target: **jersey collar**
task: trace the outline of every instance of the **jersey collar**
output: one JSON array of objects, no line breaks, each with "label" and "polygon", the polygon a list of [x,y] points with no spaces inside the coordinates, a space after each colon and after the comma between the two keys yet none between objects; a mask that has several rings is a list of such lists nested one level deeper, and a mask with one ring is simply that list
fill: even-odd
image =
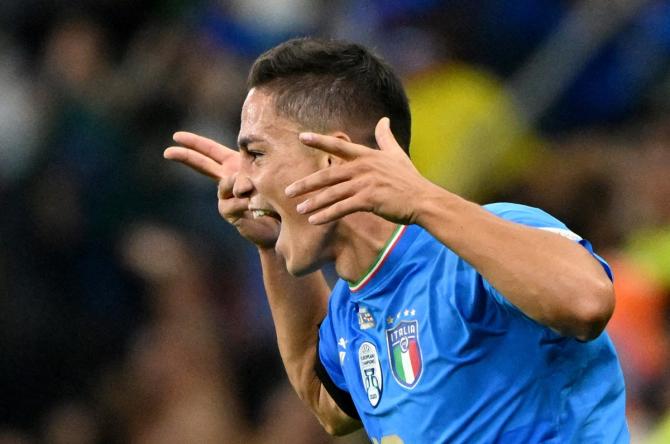
[{"label": "jersey collar", "polygon": [[369,284],[387,260],[405,232],[408,227],[404,225],[398,225],[391,236],[382,249],[375,261],[364,275],[355,283],[348,282],[348,285],[351,292],[359,292]]}]

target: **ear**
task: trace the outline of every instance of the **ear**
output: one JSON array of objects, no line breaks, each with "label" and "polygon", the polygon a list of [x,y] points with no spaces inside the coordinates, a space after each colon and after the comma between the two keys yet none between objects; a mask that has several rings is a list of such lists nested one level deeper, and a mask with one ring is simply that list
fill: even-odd
[{"label": "ear", "polygon": [[[327,164],[326,166],[336,165],[345,162],[342,158],[329,154],[325,153],[325,161]],[[341,131],[334,131],[325,134],[333,137],[343,140],[347,142],[352,143],[352,139],[348,134]]]}]

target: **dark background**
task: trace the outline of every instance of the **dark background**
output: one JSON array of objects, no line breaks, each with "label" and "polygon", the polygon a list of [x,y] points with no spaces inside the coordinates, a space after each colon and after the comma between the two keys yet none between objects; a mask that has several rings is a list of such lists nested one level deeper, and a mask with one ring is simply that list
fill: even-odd
[{"label": "dark background", "polygon": [[[340,1],[298,0],[253,1],[5,0],[0,5],[0,443],[235,442],[331,442],[288,387],[278,354],[255,253],[216,213],[216,185],[183,168],[161,159],[174,131],[189,129],[234,147],[247,70],[257,54],[288,37],[306,35],[347,38],[371,46],[396,67],[406,81],[414,114],[413,156],[420,169],[434,181],[479,203],[507,200],[543,207],[587,239],[612,263],[616,278],[618,307],[609,329],[618,349],[627,379],[629,421],[634,443],[670,442],[669,310],[670,275],[670,1],[449,0]],[[364,442],[361,433],[338,442]]]}]

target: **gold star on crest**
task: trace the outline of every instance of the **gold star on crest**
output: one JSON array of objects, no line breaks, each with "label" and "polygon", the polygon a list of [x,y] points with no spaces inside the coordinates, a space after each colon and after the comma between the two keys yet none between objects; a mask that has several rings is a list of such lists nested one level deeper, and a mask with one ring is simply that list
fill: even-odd
[{"label": "gold star on crest", "polygon": [[389,316],[386,320],[388,324],[392,324],[394,319],[392,316]]}]

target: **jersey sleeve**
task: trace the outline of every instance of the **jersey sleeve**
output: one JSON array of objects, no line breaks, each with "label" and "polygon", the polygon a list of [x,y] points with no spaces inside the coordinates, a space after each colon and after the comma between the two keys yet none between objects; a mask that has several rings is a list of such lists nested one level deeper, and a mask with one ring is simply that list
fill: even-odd
[{"label": "jersey sleeve", "polygon": [[[336,403],[341,410],[354,419],[359,419],[358,413],[355,407],[347,386],[343,373],[339,358],[340,354],[339,346],[333,323],[333,313],[329,306],[329,311],[319,327],[317,346],[317,361],[315,367],[315,371],[324,387]],[[331,305],[333,300],[337,287],[331,296]]]},{"label": "jersey sleeve", "polygon": [[[610,279],[613,280],[613,275],[609,264],[601,257],[595,253],[591,244],[580,236],[572,231],[563,223],[554,217],[543,211],[537,208],[518,204],[506,203],[496,203],[483,206],[485,209],[506,220],[527,226],[556,233],[581,245],[599,262]],[[484,284],[488,292],[501,304],[519,310],[485,280]]]}]

